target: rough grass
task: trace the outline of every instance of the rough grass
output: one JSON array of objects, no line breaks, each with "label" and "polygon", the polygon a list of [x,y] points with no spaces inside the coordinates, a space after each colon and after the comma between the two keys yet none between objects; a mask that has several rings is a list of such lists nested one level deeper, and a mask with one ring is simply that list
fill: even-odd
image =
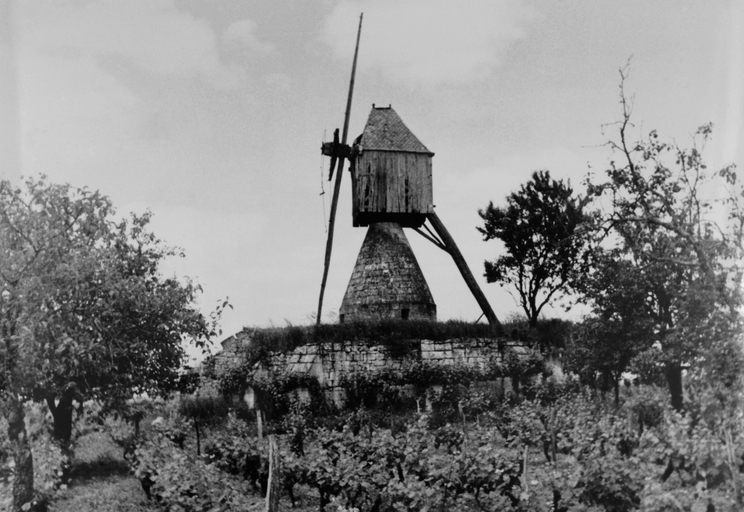
[{"label": "rough grass", "polygon": [[260,359],[270,352],[286,352],[305,345],[321,343],[361,342],[399,345],[409,340],[423,340],[440,341],[459,338],[495,338],[496,334],[491,326],[487,324],[458,321],[437,322],[425,321],[382,320],[366,322],[352,322],[303,326],[289,325],[285,327],[247,329],[250,333],[251,341],[250,350],[256,359]]},{"label": "rough grass", "polygon": [[114,444],[105,433],[94,432],[81,438],[77,443],[74,460],[70,472],[70,481],[66,489],[59,490],[49,508],[50,512],[81,512],[94,511],[139,512],[160,510],[153,503],[147,500],[139,482],[130,472],[127,464],[122,457],[121,448]]},{"label": "rough grass", "polygon": [[91,479],[83,483],[73,484],[68,489],[61,491],[58,497],[49,507],[49,511],[68,512],[100,511],[135,512],[155,511],[159,510],[153,503],[147,500],[138,481],[134,477],[108,476]]},{"label": "rough grass", "polygon": [[417,340],[441,341],[466,338],[483,338],[497,340],[509,340],[538,345],[544,350],[564,347],[571,329],[572,322],[558,319],[539,319],[535,328],[531,328],[526,319],[511,317],[501,325],[501,329],[497,332],[488,324],[453,320],[442,322],[407,320],[390,320],[362,321],[314,325],[288,325],[284,327],[260,328],[245,327],[251,340],[247,350],[250,365],[274,352],[289,352],[301,346],[314,344],[351,342],[390,346],[404,354],[416,344]]}]

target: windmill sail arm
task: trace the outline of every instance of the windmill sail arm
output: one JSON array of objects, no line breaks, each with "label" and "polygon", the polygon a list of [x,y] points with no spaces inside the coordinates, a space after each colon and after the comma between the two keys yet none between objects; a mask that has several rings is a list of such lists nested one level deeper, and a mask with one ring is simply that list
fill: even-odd
[{"label": "windmill sail arm", "polygon": [[[338,172],[334,186],[328,229],[328,236],[327,240],[324,264],[324,269],[319,296],[316,322],[319,326],[322,320],[322,309],[324,293],[327,280],[331,257],[335,219],[343,167],[345,158],[341,157],[338,163]],[[334,134],[334,142],[332,143],[334,148],[346,147],[350,113],[352,101],[359,46],[362,24],[363,15],[360,15],[359,25],[357,35],[351,74],[349,90],[346,107],[342,139],[339,145],[338,140],[338,129]]]}]

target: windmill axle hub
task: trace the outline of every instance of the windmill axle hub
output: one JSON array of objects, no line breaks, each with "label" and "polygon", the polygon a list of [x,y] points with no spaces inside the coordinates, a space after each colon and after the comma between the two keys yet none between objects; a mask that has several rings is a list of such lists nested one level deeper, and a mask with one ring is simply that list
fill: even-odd
[{"label": "windmill axle hub", "polygon": [[322,154],[326,156],[348,158],[351,154],[352,150],[349,145],[332,142],[324,142],[321,147]]}]

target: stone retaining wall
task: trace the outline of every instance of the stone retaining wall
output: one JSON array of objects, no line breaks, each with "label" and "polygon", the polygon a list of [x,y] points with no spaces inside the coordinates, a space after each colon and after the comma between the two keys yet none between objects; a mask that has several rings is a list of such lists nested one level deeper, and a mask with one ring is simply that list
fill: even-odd
[{"label": "stone retaining wall", "polygon": [[232,369],[238,367],[244,362],[245,358],[244,352],[251,343],[250,330],[245,329],[226,339],[221,344],[223,350],[215,355],[215,374],[219,376],[223,375]]},{"label": "stone retaining wall", "polygon": [[[481,370],[492,364],[501,362],[498,342],[502,343],[509,351],[527,355],[529,350],[516,341],[477,338],[440,341],[420,340],[412,341],[398,347],[360,342],[324,343],[301,346],[288,353],[276,353],[257,365],[256,373],[266,375],[278,371],[315,376],[325,389],[335,395],[343,377],[361,373],[369,373],[385,369],[397,369],[410,362],[423,362],[447,366],[463,366]],[[223,341],[223,351],[216,356],[215,370],[218,376],[232,368],[239,366],[244,360],[244,350],[250,345],[250,332],[245,330]]]}]

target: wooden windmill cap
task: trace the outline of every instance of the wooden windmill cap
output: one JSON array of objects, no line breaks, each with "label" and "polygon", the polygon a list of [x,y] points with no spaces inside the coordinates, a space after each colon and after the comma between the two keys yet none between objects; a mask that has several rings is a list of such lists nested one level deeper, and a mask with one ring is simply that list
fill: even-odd
[{"label": "wooden windmill cap", "polygon": [[385,107],[376,107],[373,103],[373,107],[368,118],[360,143],[364,150],[391,151],[427,154],[433,156],[433,152],[429,151],[409,129],[391,106]]}]

